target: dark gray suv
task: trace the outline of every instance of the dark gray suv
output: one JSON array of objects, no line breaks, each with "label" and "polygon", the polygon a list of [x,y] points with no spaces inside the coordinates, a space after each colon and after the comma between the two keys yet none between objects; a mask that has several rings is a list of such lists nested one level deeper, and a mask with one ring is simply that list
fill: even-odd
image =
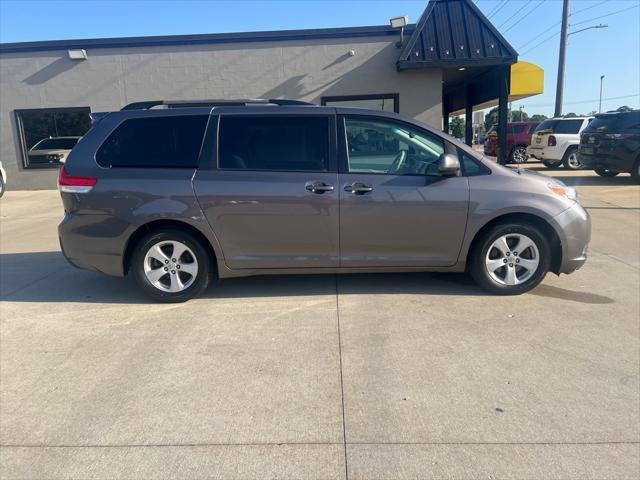
[{"label": "dark gray suv", "polygon": [[570,273],[584,265],[590,233],[590,217],[577,201],[575,191],[556,180],[544,176],[503,167],[484,159],[464,144],[417,121],[386,112],[349,108],[322,107],[295,101],[275,100],[200,101],[134,103],[117,112],[93,115],[94,125],[75,147],[60,172],[59,187],[66,212],[58,230],[64,254],[74,266],[117,276],[132,274],[146,293],[159,301],[180,302],[202,293],[214,278],[271,274],[407,271],[469,271],[478,284],[496,294],[520,294],[536,286],[548,272]]}]

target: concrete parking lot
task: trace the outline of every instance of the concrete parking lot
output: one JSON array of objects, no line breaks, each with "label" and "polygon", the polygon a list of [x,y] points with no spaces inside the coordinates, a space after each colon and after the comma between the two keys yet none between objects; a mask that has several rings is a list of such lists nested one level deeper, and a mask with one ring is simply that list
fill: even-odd
[{"label": "concrete parking lot", "polygon": [[549,172],[576,186],[593,219],[593,237],[588,264],[572,276],[549,276],[535,291],[519,297],[497,297],[483,293],[463,274],[405,274],[245,278],[223,281],[198,299],[179,305],[153,304],[143,297],[131,281],[73,269],[59,252],[55,228],[63,210],[56,191],[8,192],[0,201],[1,320],[0,335],[0,475],[5,479],[292,478],[406,479],[413,478],[551,478],[636,479],[640,472],[640,188],[626,175],[605,180],[589,172]]}]

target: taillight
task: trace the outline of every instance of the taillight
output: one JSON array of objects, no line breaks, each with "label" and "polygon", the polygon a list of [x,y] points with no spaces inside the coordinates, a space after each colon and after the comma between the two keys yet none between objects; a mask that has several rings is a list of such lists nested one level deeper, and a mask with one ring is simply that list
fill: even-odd
[{"label": "taillight", "polygon": [[548,138],[548,146],[556,146],[557,142],[556,143],[556,138],[554,135],[550,135]]},{"label": "taillight", "polygon": [[59,192],[74,193],[88,193],[97,183],[97,178],[93,177],[88,177],[72,176],[67,173],[65,165],[59,170],[58,185]]}]

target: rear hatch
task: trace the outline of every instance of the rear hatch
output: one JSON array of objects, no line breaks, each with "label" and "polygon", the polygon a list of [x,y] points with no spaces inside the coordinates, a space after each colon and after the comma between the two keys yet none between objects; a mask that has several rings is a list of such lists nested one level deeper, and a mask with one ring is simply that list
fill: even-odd
[{"label": "rear hatch", "polygon": [[619,115],[608,115],[596,116],[584,130],[581,135],[580,147],[579,149],[580,153],[588,155],[596,153],[599,150],[608,150],[615,141],[616,135],[620,130],[619,123]]},{"label": "rear hatch", "polygon": [[[578,143],[580,129],[583,124],[583,119],[550,119],[543,122],[536,127],[531,139],[531,146],[541,148],[548,146],[553,146],[559,143],[558,140],[560,138],[564,140],[572,140]],[[550,141],[550,137],[553,137]]]}]

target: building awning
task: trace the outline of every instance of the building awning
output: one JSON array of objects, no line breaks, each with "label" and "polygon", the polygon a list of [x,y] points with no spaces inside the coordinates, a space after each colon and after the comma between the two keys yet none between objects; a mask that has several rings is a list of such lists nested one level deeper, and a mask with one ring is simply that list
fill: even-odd
[{"label": "building awning", "polygon": [[404,46],[398,59],[397,66],[399,71],[418,68],[454,68],[475,67],[510,64],[515,63],[517,59],[517,53],[471,0],[430,0],[411,36]]},{"label": "building awning", "polygon": [[[510,66],[510,90],[508,98],[509,102],[520,100],[529,97],[540,94],[544,92],[544,71],[542,67],[530,62],[521,60]],[[475,111],[494,107],[498,105],[498,97],[473,106],[473,110]],[[451,116],[462,115],[465,113],[465,109],[463,108],[450,112]]]}]

